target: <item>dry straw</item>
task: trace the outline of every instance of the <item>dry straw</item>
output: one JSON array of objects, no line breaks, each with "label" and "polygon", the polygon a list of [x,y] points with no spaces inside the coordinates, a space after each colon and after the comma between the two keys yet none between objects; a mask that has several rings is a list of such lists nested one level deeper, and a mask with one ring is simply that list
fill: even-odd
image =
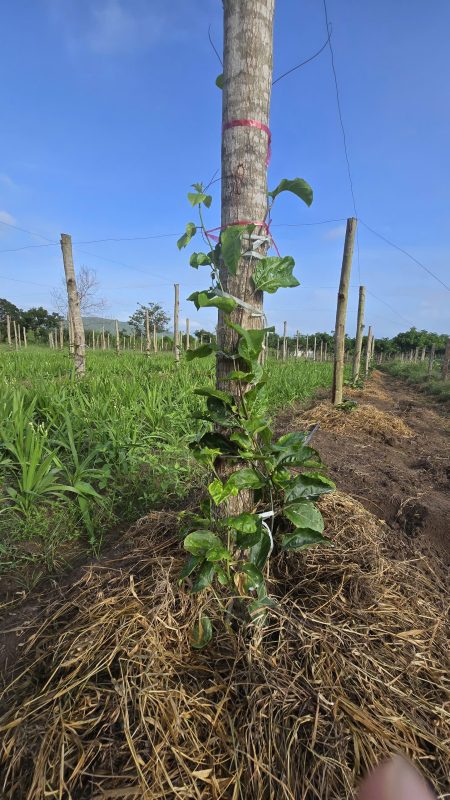
[{"label": "dry straw", "polygon": [[392,413],[381,410],[370,404],[358,405],[346,409],[333,406],[329,401],[324,401],[301,416],[302,425],[311,425],[319,423],[322,429],[341,434],[349,435],[366,434],[375,439],[390,443],[397,438],[409,438],[414,435],[412,430],[405,424],[401,418]]},{"label": "dry straw", "polygon": [[174,520],[162,514],[143,519],[128,538],[129,551],[87,568],[79,581],[51,604],[25,647],[23,670],[3,695],[0,795],[5,800],[163,800],[220,800],[342,800],[353,797],[358,777],[387,753],[400,751],[412,757],[443,799],[448,775],[450,733],[445,591],[425,558],[405,562],[389,557],[386,529],[360,505],[339,492],[321,503],[334,546],[274,558],[269,591],[281,601],[265,632],[248,631],[245,637],[228,632],[216,619],[216,637],[208,649],[198,654],[189,648],[188,633],[207,598],[179,591],[175,579],[181,563],[178,540],[168,535]]}]

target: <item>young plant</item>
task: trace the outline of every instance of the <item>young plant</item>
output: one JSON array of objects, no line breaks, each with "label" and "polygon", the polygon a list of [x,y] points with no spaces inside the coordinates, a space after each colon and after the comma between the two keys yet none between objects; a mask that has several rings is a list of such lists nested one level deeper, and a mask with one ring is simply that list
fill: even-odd
[{"label": "young plant", "polygon": [[[202,514],[188,516],[183,546],[189,555],[180,575],[181,580],[190,578],[192,592],[199,592],[211,587],[215,597],[229,614],[237,598],[245,602],[249,620],[261,620],[272,603],[267,593],[265,574],[268,561],[273,552],[302,549],[319,544],[330,545],[330,540],[323,535],[324,521],[315,503],[320,496],[334,490],[335,486],[323,473],[324,467],[317,452],[309,444],[312,432],[292,432],[275,440],[267,414],[266,378],[261,359],[266,330],[247,330],[226,316],[226,324],[238,334],[236,352],[220,353],[231,361],[229,378],[237,389],[233,393],[209,387],[196,390],[206,401],[206,409],[195,416],[208,423],[211,429],[200,433],[190,445],[194,456],[211,470],[212,478],[208,486],[209,499],[202,506]],[[192,252],[189,264],[196,269],[205,266],[210,270],[211,284],[207,289],[193,293],[189,298],[197,308],[215,307],[229,314],[243,302],[224,291],[220,278],[219,267],[224,263],[229,273],[236,274],[241,259],[261,234],[253,225],[228,227],[222,231],[218,243],[213,245],[204,223],[202,209],[211,207],[212,197],[204,193],[202,184],[195,184],[188,196],[189,202],[199,210],[199,226],[190,221],[178,243],[180,249],[186,247],[199,230],[208,246],[207,252]],[[254,289],[274,293],[280,288],[298,286],[299,282],[293,275],[294,260],[290,257],[268,257],[259,255],[252,277]],[[269,196],[269,209],[280,192],[291,191],[310,205],[313,191],[303,180],[296,179],[292,181],[283,180]],[[230,498],[248,490],[252,491],[253,507],[238,514],[222,516],[220,506]],[[208,615],[202,614],[195,626],[191,639],[192,646],[199,649],[207,645],[212,636],[212,625]],[[187,360],[204,357],[218,350],[217,344],[207,344],[186,353]],[[224,478],[217,468],[219,462],[236,468]]]}]

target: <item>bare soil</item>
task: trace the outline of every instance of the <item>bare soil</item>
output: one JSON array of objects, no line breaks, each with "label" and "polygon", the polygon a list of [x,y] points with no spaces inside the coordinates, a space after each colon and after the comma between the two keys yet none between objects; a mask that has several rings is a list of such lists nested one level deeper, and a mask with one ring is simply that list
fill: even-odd
[{"label": "bare soil", "polygon": [[[331,430],[318,430],[313,441],[339,490],[349,495],[386,523],[390,532],[390,548],[394,557],[414,557],[414,553],[427,555],[437,575],[442,579],[447,578],[450,561],[450,494],[449,490],[450,470],[448,459],[450,431],[448,410],[413,388],[382,373],[375,373],[364,392],[349,391],[348,396],[362,404],[369,403],[382,411],[393,413],[405,422],[413,432],[412,437],[361,432],[347,427],[345,433]],[[44,613],[50,599],[63,598],[67,590],[79,580],[84,568],[95,559],[77,560],[70,571],[47,579],[29,593],[18,592],[12,583],[0,601],[0,676],[8,682],[31,630],[35,630]],[[106,545],[98,564],[116,562],[119,567],[121,558],[133,545],[133,540],[125,535],[122,540],[116,537]],[[291,408],[277,418],[278,433],[304,428],[305,410]]]}]

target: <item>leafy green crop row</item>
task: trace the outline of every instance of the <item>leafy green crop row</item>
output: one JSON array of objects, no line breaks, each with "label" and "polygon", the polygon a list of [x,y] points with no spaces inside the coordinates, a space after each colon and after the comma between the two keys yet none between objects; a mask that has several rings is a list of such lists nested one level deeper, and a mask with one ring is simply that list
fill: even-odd
[{"label": "leafy green crop row", "polygon": [[[82,381],[74,381],[68,355],[63,352],[31,347],[17,352],[0,351],[0,552],[6,565],[11,564],[10,543],[22,540],[38,541],[53,552],[61,544],[81,535],[86,536],[94,547],[100,545],[102,532],[117,523],[135,519],[151,507],[173,506],[202,482],[203,469],[193,458],[188,445],[198,427],[192,415],[204,408],[204,400],[194,394],[194,390],[205,383],[213,383],[214,360],[206,359],[192,363],[183,362],[176,370],[171,354],[162,354],[145,359],[141,353],[125,352],[118,357],[112,352],[88,353],[87,377]],[[292,402],[309,399],[318,387],[331,384],[331,365],[325,363],[283,362],[271,361],[268,366],[268,395],[271,412]]]}]

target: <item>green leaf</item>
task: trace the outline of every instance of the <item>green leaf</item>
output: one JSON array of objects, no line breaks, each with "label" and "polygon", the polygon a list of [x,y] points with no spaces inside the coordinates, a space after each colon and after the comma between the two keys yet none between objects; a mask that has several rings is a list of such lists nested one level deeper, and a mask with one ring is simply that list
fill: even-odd
[{"label": "green leaf", "polygon": [[192,587],[192,592],[196,593],[201,591],[211,584],[216,570],[214,564],[208,563],[210,562],[205,562],[201,568],[194,583]]},{"label": "green leaf", "polygon": [[217,350],[217,346],[211,343],[212,344],[204,344],[195,349],[190,349],[186,351],[186,360],[191,361],[197,358],[202,358],[206,357],[210,355]]},{"label": "green leaf", "polygon": [[218,565],[216,565],[216,575],[219,582],[222,586],[224,586],[228,585],[230,581],[228,576],[224,569]]},{"label": "green leaf", "polygon": [[258,529],[253,532],[246,532],[238,531],[236,535],[236,542],[237,546],[247,549],[257,545],[261,538],[262,534],[262,525]]},{"label": "green leaf", "polygon": [[293,257],[287,256],[282,258],[278,257],[267,257],[259,260],[254,270],[252,277],[253,282],[256,289],[270,293],[274,293],[280,288],[291,288],[299,285],[299,281],[292,274],[295,263]]},{"label": "green leaf", "polygon": [[195,623],[192,632],[190,640],[191,646],[195,649],[202,649],[211,641],[212,635],[212,624],[210,619],[205,615],[201,615],[200,620]]},{"label": "green leaf", "polygon": [[253,468],[247,467],[233,472],[226,482],[225,487],[240,490],[247,489],[258,489],[265,485],[266,482],[264,478],[257,473]]},{"label": "green leaf", "polygon": [[263,526],[262,531],[262,535],[260,541],[253,546],[251,548],[248,556],[251,563],[255,564],[255,566],[262,570],[266,562],[272,546],[271,539],[266,529]]},{"label": "green leaf", "polygon": [[179,580],[180,582],[185,578],[189,576],[195,569],[198,566],[202,563],[204,559],[203,556],[195,556],[191,554],[185,563],[179,575]]},{"label": "green leaf", "polygon": [[194,193],[188,193],[188,199],[192,206],[194,207],[203,203],[208,209],[211,205],[212,199],[211,195],[207,195],[202,192],[198,192]]},{"label": "green leaf", "polygon": [[178,249],[180,250],[188,245],[191,240],[196,233],[197,227],[193,222],[188,222],[186,226],[186,230],[184,234],[178,239],[177,244]]},{"label": "green leaf", "polygon": [[259,568],[257,568],[253,563],[249,563],[244,565],[240,568],[239,572],[243,572],[246,577],[244,584],[246,591],[250,591],[258,589],[262,585],[264,584],[264,578]]},{"label": "green leaf", "polygon": [[261,625],[267,617],[268,611],[276,607],[276,602],[267,596],[260,599],[256,599],[249,603],[248,608],[252,621],[257,625]]},{"label": "green leaf", "polygon": [[322,544],[328,546],[332,546],[332,542],[327,538],[323,536],[317,531],[307,528],[303,528],[295,531],[282,537],[282,550],[293,549],[305,549],[318,544]]},{"label": "green leaf", "polygon": [[248,533],[257,532],[259,519],[256,515],[244,512],[236,516],[230,516],[225,521],[228,526],[237,531]]},{"label": "green leaf", "polygon": [[237,455],[238,451],[238,448],[235,442],[230,441],[230,438],[216,431],[207,431],[196,441],[193,442],[188,446],[192,449],[196,449],[205,447],[207,448],[220,449],[222,454]]},{"label": "green leaf", "polygon": [[219,537],[211,531],[205,530],[206,531],[199,530],[191,533],[186,536],[183,543],[184,549],[191,553],[192,555],[204,558],[209,549],[213,547],[222,547],[222,543]]},{"label": "green leaf", "polygon": [[236,403],[235,399],[232,394],[224,391],[213,388],[207,387],[202,387],[194,391],[194,394],[201,396],[208,397],[213,397],[220,400],[227,405],[231,407],[235,407]]},{"label": "green leaf", "polygon": [[248,330],[236,323],[226,320],[227,326],[236,331],[239,335],[238,351],[240,356],[249,363],[256,369],[256,365],[252,362],[256,362],[261,352],[264,340],[266,329],[253,330],[253,329]]},{"label": "green leaf", "polygon": [[241,241],[242,227],[238,226],[230,226],[221,232],[221,252],[224,263],[227,269],[232,275],[236,275],[237,269],[241,255]]},{"label": "green leaf", "polygon": [[307,182],[300,178],[296,178],[291,180],[283,178],[275,189],[268,193],[273,200],[283,191],[288,191],[294,194],[302,200],[309,206],[311,205],[313,198],[313,190]]},{"label": "green leaf", "polygon": [[223,483],[218,479],[214,479],[208,486],[208,491],[215,504],[218,505],[231,495],[231,490],[226,489]]},{"label": "green leaf", "polygon": [[237,306],[236,301],[231,297],[226,297],[210,292],[199,292],[197,298],[198,308],[205,307],[215,307],[227,313],[231,313]]},{"label": "green leaf", "polygon": [[232,559],[232,554],[222,545],[220,546],[214,546],[209,549],[206,554],[206,560],[212,563],[224,560],[228,561]]},{"label": "green leaf", "polygon": [[192,188],[194,188],[196,192],[202,192],[203,190],[203,184],[201,183],[194,183],[193,185],[192,183]]},{"label": "green leaf", "polygon": [[193,252],[190,257],[190,266],[197,269],[200,266],[211,265],[211,258],[207,254],[200,252]]},{"label": "green leaf", "polygon": [[313,499],[321,495],[329,493],[335,490],[335,484],[330,480],[324,476],[318,473],[302,473],[296,477],[286,489],[285,500],[286,504],[290,504],[299,499]]},{"label": "green leaf", "polygon": [[219,89],[223,90],[223,73],[222,73],[218,75],[216,79],[215,84]]},{"label": "green leaf", "polygon": [[296,528],[307,528],[322,533],[324,529],[324,523],[323,518],[320,512],[312,502],[308,500],[300,500],[293,504],[286,506],[283,512],[284,516],[288,518],[293,523]]}]

